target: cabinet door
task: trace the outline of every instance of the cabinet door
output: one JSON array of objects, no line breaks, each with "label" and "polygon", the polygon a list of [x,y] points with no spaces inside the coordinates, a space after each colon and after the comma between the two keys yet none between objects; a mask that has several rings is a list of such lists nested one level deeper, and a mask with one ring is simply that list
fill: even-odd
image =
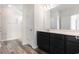
[{"label": "cabinet door", "polygon": [[45,32],[39,32],[38,30],[37,35],[37,43],[38,47],[48,52],[49,52],[49,33]]},{"label": "cabinet door", "polygon": [[56,52],[54,50],[54,34],[52,33],[50,33],[50,49],[51,53],[52,53]]},{"label": "cabinet door", "polygon": [[61,54],[59,53],[64,53],[64,41],[60,39],[56,39],[55,37],[54,44],[54,49],[55,53]]},{"label": "cabinet door", "polygon": [[75,36],[66,36],[65,38],[67,39],[66,46],[66,53],[70,54],[79,53],[79,40],[76,39]]},{"label": "cabinet door", "polygon": [[54,53],[59,54],[64,53],[64,35],[58,34],[52,33],[54,34],[49,35],[51,36],[50,43],[51,41],[50,46],[50,48],[53,54]]}]

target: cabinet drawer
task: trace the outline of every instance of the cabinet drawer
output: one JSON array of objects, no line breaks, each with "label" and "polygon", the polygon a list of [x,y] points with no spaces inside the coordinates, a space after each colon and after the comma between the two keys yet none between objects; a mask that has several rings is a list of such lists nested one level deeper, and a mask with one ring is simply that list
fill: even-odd
[{"label": "cabinet drawer", "polygon": [[47,32],[41,32],[37,31],[37,33],[40,33],[38,34],[45,36],[49,36],[46,34],[50,34]]},{"label": "cabinet drawer", "polygon": [[75,41],[76,39],[76,37],[74,36],[65,35],[64,38],[68,40]]},{"label": "cabinet drawer", "polygon": [[60,39],[64,39],[64,35],[60,34],[52,33],[51,32],[50,37]]}]

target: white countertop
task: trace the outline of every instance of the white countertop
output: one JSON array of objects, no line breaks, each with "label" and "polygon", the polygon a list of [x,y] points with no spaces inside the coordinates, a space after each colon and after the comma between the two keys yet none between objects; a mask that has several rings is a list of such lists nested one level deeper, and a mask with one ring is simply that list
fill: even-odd
[{"label": "white countertop", "polygon": [[79,31],[71,30],[63,30],[51,29],[44,30],[40,29],[42,30],[37,30],[40,31],[52,33],[57,33],[62,34],[75,36],[79,36]]}]

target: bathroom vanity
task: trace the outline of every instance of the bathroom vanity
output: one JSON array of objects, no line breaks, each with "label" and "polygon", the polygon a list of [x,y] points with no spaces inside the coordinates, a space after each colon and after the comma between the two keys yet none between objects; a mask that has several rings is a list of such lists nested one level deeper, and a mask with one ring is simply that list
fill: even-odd
[{"label": "bathroom vanity", "polygon": [[63,30],[55,30],[51,29],[53,30],[43,30],[37,31],[37,44],[39,48],[49,53],[54,54],[74,54],[79,53],[79,32],[77,31]]}]

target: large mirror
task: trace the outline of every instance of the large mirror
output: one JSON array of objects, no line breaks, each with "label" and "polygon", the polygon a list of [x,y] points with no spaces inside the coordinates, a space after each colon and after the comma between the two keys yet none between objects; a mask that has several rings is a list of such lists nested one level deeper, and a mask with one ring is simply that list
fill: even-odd
[{"label": "large mirror", "polygon": [[72,30],[79,30],[79,4],[63,4],[56,6],[56,7],[51,9],[50,11],[51,15],[51,28],[54,29],[59,29]]}]

